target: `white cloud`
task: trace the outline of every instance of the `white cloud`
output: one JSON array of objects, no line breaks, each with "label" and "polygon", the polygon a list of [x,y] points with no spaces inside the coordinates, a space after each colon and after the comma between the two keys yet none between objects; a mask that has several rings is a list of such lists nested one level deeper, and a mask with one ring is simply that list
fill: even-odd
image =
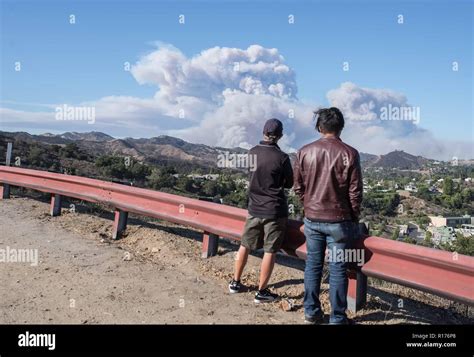
[{"label": "white cloud", "polygon": [[[6,130],[10,127],[51,131],[75,131],[101,130],[116,136],[156,136],[162,134],[174,135],[189,141],[227,147],[250,147],[260,140],[265,120],[275,116],[284,122],[285,135],[281,142],[282,149],[293,150],[317,138],[312,119],[312,110],[317,107],[316,103],[306,103],[298,99],[295,73],[287,64],[277,49],[253,45],[245,49],[221,47],[209,48],[192,57],[188,57],[175,47],[161,44],[149,54],[143,56],[130,70],[138,84],[156,86],[157,90],[154,96],[149,98],[140,98],[129,96],[110,96],[77,105],[92,105],[96,107],[96,118],[94,126],[75,122],[59,122],[54,120],[54,112],[30,112],[1,108],[2,127]],[[327,92],[328,103],[341,109],[347,122],[342,138],[363,152],[383,154],[396,149],[435,158],[472,157],[472,144],[459,142],[450,143],[434,138],[430,132],[411,121],[380,121],[380,110],[390,105],[397,107],[410,106],[405,95],[386,89],[364,88],[349,82]]]},{"label": "white cloud", "polygon": [[160,47],[142,58],[132,67],[131,72],[139,84],[152,84],[158,86],[161,97],[175,98],[185,96],[190,96],[217,103],[221,100],[222,92],[227,89],[236,89],[251,94],[262,94],[271,93],[280,97],[296,97],[296,87],[293,71],[284,63],[284,59],[275,48],[268,49],[258,45],[252,45],[245,50],[236,48],[216,47],[210,48],[191,58],[187,58],[180,50],[168,45]]},{"label": "white cloud", "polygon": [[[434,137],[430,131],[422,127],[424,120],[422,114],[418,125],[413,117],[409,116],[404,120],[381,120],[381,110],[390,106],[395,108],[406,107],[412,107],[404,95],[390,90],[366,88],[361,87],[349,82],[345,82],[338,88],[328,91],[327,96],[330,105],[340,108],[346,118],[346,127],[343,133],[343,138],[349,143],[361,151],[370,153],[383,154],[395,150],[403,150],[410,153],[427,157],[449,160],[453,157],[464,157],[469,158],[473,157],[473,146],[470,142],[440,140]],[[422,107],[419,112],[423,113]]]},{"label": "white cloud", "polygon": [[400,106],[407,105],[407,100],[405,96],[390,90],[365,88],[359,87],[353,83],[349,82],[344,82],[339,88],[331,90],[327,93],[327,97],[332,106],[338,107],[344,114],[344,115],[352,120],[359,120],[363,121],[368,120],[374,120],[378,118],[381,107],[391,104],[395,104]]}]

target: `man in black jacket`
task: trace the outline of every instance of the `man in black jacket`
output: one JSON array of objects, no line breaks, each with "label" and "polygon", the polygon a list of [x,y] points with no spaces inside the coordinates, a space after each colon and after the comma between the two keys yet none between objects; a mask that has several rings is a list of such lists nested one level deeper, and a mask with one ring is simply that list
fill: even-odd
[{"label": "man in black jacket", "polygon": [[280,250],[285,236],[288,218],[288,204],[284,189],[293,187],[293,173],[289,157],[286,153],[282,152],[277,144],[278,140],[283,136],[283,124],[277,119],[269,119],[265,124],[263,132],[264,140],[250,150],[248,154],[251,160],[256,163],[255,170],[251,173],[249,185],[249,196],[248,215],[242,237],[241,245],[236,258],[234,278],[229,285],[229,293],[237,293],[241,291],[242,287],[240,279],[250,251],[261,248],[263,240],[264,255],[261,266],[259,288],[254,300],[257,303],[274,301],[278,296],[270,291],[267,286],[274,266],[276,253]]}]

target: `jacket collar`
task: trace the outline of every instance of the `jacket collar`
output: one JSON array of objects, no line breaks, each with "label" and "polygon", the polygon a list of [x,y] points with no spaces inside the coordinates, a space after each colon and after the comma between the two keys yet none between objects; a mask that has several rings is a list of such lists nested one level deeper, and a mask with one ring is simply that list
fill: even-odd
[{"label": "jacket collar", "polygon": [[342,141],[340,137],[335,136],[333,137],[322,137],[319,139],[330,140],[335,140]]},{"label": "jacket collar", "polygon": [[259,142],[259,145],[266,146],[273,146],[279,149],[281,148],[277,145],[277,143],[262,140],[262,141]]}]

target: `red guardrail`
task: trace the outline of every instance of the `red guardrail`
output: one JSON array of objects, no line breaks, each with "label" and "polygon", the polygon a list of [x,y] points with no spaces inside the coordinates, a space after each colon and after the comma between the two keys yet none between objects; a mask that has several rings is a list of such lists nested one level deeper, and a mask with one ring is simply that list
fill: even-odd
[{"label": "red guardrail", "polygon": [[[91,202],[110,204],[116,208],[113,236],[116,240],[125,228],[128,212],[153,217],[203,230],[203,257],[209,257],[217,252],[218,236],[239,241],[247,214],[246,210],[228,206],[150,190],[122,185],[99,180],[14,167],[0,166],[0,197],[9,198],[9,185],[24,187],[52,194],[51,207],[51,215],[60,215],[61,195]],[[366,301],[367,275],[428,292],[474,306],[474,258],[448,252],[375,237],[367,237],[357,242],[356,247],[365,250],[365,262],[361,269],[352,269],[349,273],[349,308],[353,310],[361,308]],[[285,253],[302,259],[306,258],[305,238],[302,232],[302,222],[290,220],[287,238],[282,249]]]}]

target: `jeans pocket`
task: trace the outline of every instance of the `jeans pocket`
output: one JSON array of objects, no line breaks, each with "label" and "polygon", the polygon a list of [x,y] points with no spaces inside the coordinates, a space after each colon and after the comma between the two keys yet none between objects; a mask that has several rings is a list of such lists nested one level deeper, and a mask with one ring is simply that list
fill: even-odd
[{"label": "jeans pocket", "polygon": [[356,240],[360,239],[362,235],[360,229],[359,223],[353,222],[353,227],[352,240]]},{"label": "jeans pocket", "polygon": [[353,222],[347,221],[331,224],[331,235],[333,239],[334,243],[345,243],[350,242],[350,241],[353,237]]}]

